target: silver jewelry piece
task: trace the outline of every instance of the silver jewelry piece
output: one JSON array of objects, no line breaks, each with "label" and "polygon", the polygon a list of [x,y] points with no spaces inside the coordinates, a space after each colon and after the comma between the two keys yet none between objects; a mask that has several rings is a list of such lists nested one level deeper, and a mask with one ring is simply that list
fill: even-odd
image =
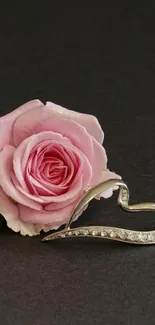
[{"label": "silver jewelry piece", "polygon": [[126,184],[122,180],[112,179],[114,180],[109,180],[100,184],[88,191],[84,197],[81,200],[75,209],[69,221],[64,229],[51,234],[43,238],[43,242],[59,239],[83,237],[94,238],[99,238],[111,240],[120,241],[125,243],[136,244],[155,244],[155,230],[151,231],[138,231],[127,229],[123,229],[118,227],[96,226],[90,226],[74,228],[70,228],[71,224],[76,218],[84,209],[91,200],[103,192],[111,188],[118,187],[119,189],[118,204],[125,210],[129,212],[151,211],[155,211],[155,203],[147,203],[129,204],[129,190]]}]

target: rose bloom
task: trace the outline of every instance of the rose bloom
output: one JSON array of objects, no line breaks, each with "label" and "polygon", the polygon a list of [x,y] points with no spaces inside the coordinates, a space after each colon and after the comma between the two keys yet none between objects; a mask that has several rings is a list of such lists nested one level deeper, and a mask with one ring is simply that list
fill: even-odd
[{"label": "rose bloom", "polygon": [[[61,225],[67,222],[79,201],[83,196],[87,190],[106,180],[120,177],[107,169],[107,158],[105,150],[102,146],[104,135],[98,120],[93,115],[78,113],[49,102],[44,105],[40,100],[32,100],[5,116],[0,118],[0,212],[6,220],[8,226],[16,232],[30,236],[39,234],[41,230],[48,231],[52,229],[56,229]],[[112,190],[108,190],[101,195],[104,197],[108,197],[112,195]]]}]

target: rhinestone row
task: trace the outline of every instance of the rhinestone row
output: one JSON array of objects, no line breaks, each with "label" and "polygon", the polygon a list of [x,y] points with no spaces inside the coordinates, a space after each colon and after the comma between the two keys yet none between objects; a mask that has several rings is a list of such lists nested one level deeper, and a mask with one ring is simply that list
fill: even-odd
[{"label": "rhinestone row", "polygon": [[99,231],[95,229],[82,229],[78,228],[80,229],[70,229],[69,231],[60,233],[56,235],[57,238],[61,238],[77,236],[90,236],[107,238],[125,241],[127,242],[148,243],[155,242],[155,232],[146,232],[132,231],[120,229],[116,229],[112,230],[107,228],[108,229],[99,230]]},{"label": "rhinestone row", "polygon": [[128,205],[128,198],[129,200],[128,196],[128,192],[124,189],[122,191],[122,195],[121,199],[123,204],[126,205]]}]

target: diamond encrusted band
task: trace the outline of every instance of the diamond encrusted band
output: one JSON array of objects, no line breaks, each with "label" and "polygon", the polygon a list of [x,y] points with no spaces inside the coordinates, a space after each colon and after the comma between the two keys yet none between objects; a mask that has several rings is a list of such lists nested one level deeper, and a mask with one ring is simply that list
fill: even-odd
[{"label": "diamond encrusted band", "polygon": [[155,231],[151,231],[145,232],[123,229],[113,227],[97,226],[94,227],[92,226],[88,227],[81,227],[72,229],[64,230],[55,233],[44,238],[43,241],[55,240],[58,239],[72,237],[90,237],[101,238],[118,241],[129,243],[140,244],[154,244],[155,242]]}]

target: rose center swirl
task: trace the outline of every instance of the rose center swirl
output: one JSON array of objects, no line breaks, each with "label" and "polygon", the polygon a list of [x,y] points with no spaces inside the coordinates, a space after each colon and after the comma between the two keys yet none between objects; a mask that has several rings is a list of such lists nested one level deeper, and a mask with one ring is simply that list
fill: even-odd
[{"label": "rose center swirl", "polygon": [[30,154],[25,170],[25,181],[27,186],[30,193],[34,195],[39,195],[54,196],[63,194],[67,191],[69,187],[73,182],[78,172],[80,163],[77,155],[69,150],[64,146],[60,144],[51,144],[47,145],[41,144],[38,146],[36,146]]}]

